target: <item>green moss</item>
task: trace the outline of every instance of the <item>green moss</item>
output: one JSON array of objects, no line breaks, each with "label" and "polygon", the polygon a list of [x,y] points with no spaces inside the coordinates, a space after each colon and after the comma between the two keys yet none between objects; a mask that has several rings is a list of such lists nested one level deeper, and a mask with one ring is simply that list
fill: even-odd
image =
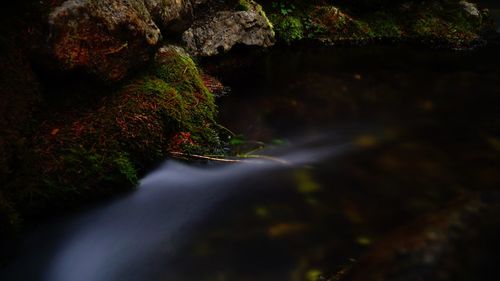
[{"label": "green moss", "polygon": [[206,87],[201,78],[200,73],[193,60],[188,56],[178,54],[172,51],[167,51],[158,56],[157,61],[152,70],[152,74],[167,83],[177,91],[178,95],[175,100],[179,101],[175,108],[182,108],[183,110],[179,116],[180,132],[190,132],[194,141],[204,145],[198,147],[203,151],[205,146],[212,147],[216,146],[220,143],[218,135],[212,125],[215,124],[214,118],[217,112],[213,95]]},{"label": "green moss", "polygon": [[161,109],[160,114],[165,121],[167,123],[174,128],[181,128],[182,121],[185,119],[186,108],[186,104],[184,99],[174,87],[161,79],[153,77],[147,77],[127,87],[127,91],[131,91],[139,95],[146,93],[154,95],[162,101],[164,106]]},{"label": "green moss", "polygon": [[170,51],[171,52],[163,52],[158,58],[152,69],[152,75],[153,75],[161,79],[179,91],[186,93],[185,97],[189,99],[193,97],[192,94],[197,93],[204,96],[205,99],[209,100],[213,106],[213,98],[211,94],[205,86],[201,78],[200,73],[194,62],[190,57]]},{"label": "green moss", "polygon": [[404,33],[403,29],[398,20],[398,18],[393,15],[382,12],[379,12],[374,14],[371,18],[367,19],[367,24],[371,30],[371,36],[375,38],[382,39],[390,38],[393,39],[398,39],[402,37]]},{"label": "green moss", "polygon": [[294,41],[298,41],[304,38],[304,27],[301,21],[301,19],[293,16],[285,16],[277,14],[270,15],[270,19],[272,23],[277,36],[281,40],[289,44]]},{"label": "green moss", "polygon": [[442,32],[446,27],[443,22],[443,21],[436,17],[430,16],[426,16],[428,17],[424,17],[417,20],[413,27],[413,32],[418,36],[427,36],[434,33],[438,32]]},{"label": "green moss", "polygon": [[[409,41],[428,44],[434,46],[460,48],[471,46],[481,41],[480,35],[483,31],[491,29],[491,22],[488,18],[487,12],[483,11],[480,17],[468,15],[458,1],[450,0],[442,0],[440,1],[415,1],[393,5],[390,1],[339,2],[339,6],[330,5],[325,2],[293,1],[294,5],[301,7],[290,12],[286,11],[286,15],[280,12],[283,6],[278,4],[265,6],[270,10],[274,12],[271,17],[278,35],[278,39],[288,43],[304,37],[314,39],[328,43],[351,42],[369,42],[374,40]],[[298,22],[298,18],[302,19],[302,31]]]},{"label": "green moss", "polygon": [[272,22],[267,15],[262,6],[254,2],[255,7],[256,9],[266,21],[267,23],[271,28],[272,30],[272,34],[274,38],[275,35],[275,30],[274,26]]},{"label": "green moss", "polygon": [[374,34],[369,24],[363,20],[354,18],[336,7],[330,6],[320,6],[315,8],[311,14],[312,22],[318,29],[324,30],[321,34],[317,34],[319,39],[325,41],[342,41],[368,40],[372,38]]},{"label": "green moss", "polygon": [[130,183],[134,185],[137,184],[138,180],[139,180],[138,173],[135,167],[131,162],[128,155],[125,153],[120,153],[115,156],[114,161],[121,175],[125,177],[126,180]]},{"label": "green moss", "polygon": [[238,0],[238,2],[236,8],[239,11],[247,11],[251,10],[251,4],[246,0]]},{"label": "green moss", "polygon": [[412,33],[414,37],[430,42],[436,42],[439,44],[444,44],[452,46],[458,46],[458,47],[467,45],[479,39],[476,29],[469,23],[462,20],[458,17],[450,21],[444,19],[433,15],[425,15],[418,19],[412,27]]}]

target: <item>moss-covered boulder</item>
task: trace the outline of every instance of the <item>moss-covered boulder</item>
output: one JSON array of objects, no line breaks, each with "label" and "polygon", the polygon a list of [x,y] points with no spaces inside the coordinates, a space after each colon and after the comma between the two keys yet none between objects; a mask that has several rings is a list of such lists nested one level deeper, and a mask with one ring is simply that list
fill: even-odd
[{"label": "moss-covered boulder", "polygon": [[219,144],[214,120],[216,108],[212,94],[203,83],[197,66],[189,56],[172,47],[164,47],[158,52],[153,64],[142,74],[117,89],[111,94],[97,98],[97,101],[80,106],[73,104],[74,108],[69,109],[65,107],[49,114],[34,131],[32,138],[24,143],[24,154],[18,156],[22,161],[0,189],[0,224],[17,223],[17,218],[41,214],[48,210],[71,206],[88,199],[109,195],[134,187],[140,175],[164,159],[172,151],[206,152],[217,148]]}]

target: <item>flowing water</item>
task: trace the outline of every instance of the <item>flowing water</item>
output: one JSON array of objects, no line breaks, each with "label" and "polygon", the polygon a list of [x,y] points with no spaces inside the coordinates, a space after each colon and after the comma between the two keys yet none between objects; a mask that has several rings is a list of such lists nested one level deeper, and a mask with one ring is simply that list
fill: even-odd
[{"label": "flowing water", "polygon": [[[255,58],[251,66],[239,72],[221,74],[225,83],[233,88],[232,94],[220,99],[221,123],[241,136],[232,139],[236,152],[254,157],[239,163],[184,164],[170,160],[143,179],[137,191],[77,215],[45,224],[28,235],[24,249],[0,275],[0,280],[95,281],[160,280],[176,281],[317,280],[318,276],[332,276],[340,269],[349,267],[394,229],[410,224],[418,217],[436,213],[457,197],[496,189],[500,184],[500,46],[494,41],[485,48],[471,52],[454,52],[397,47],[278,49]],[[471,245],[466,252],[473,252],[478,260],[459,273],[466,281],[472,274],[480,280],[498,280],[495,259],[500,248],[497,242],[483,246]],[[481,235],[488,244],[500,231]]]}]

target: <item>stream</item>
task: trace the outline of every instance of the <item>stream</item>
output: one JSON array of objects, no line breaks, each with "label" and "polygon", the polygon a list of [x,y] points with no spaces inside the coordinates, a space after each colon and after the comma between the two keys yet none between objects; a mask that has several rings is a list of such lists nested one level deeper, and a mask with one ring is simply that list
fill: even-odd
[{"label": "stream", "polygon": [[[282,281],[325,280],[345,268],[356,266],[357,261],[394,230],[441,210],[458,197],[495,191],[500,185],[500,43],[494,40],[484,48],[469,52],[426,50],[404,46],[389,46],[275,49],[258,56],[244,70],[219,73],[224,83],[232,87],[232,93],[219,99],[220,123],[237,134],[234,151],[250,156],[240,163],[184,163],[170,159],[142,179],[137,191],[70,216],[43,223],[28,234],[22,251],[0,274],[0,280],[93,281],[129,280],[208,281]],[[479,232],[481,243],[470,244],[463,253],[474,253],[475,259],[457,272],[461,280],[498,280],[499,228],[490,226],[487,233]]]}]

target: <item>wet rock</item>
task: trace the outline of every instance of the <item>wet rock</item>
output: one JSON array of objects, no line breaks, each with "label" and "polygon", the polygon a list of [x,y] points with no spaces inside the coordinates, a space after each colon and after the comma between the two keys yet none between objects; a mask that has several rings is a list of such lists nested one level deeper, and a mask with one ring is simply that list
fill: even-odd
[{"label": "wet rock", "polygon": [[118,0],[69,0],[53,10],[49,16],[50,36],[50,43],[53,55],[60,64],[63,69],[68,70],[82,68],[106,80],[116,81],[122,79],[127,73],[129,69],[148,60],[150,53],[159,40],[161,35],[159,29],[154,22],[143,1],[137,0],[122,1]]},{"label": "wet rock", "polygon": [[467,15],[478,18],[481,17],[481,13],[476,4],[468,2],[469,1],[461,1],[458,3],[462,6],[463,10]]},{"label": "wet rock", "polygon": [[158,59],[161,60],[161,59],[164,55],[169,53],[178,55],[180,56],[189,57],[189,55],[186,50],[182,47],[177,45],[169,44],[170,45],[165,45],[158,49],[156,56],[157,61]]},{"label": "wet rock", "polygon": [[252,46],[257,46],[268,47],[274,45],[274,32],[271,24],[262,10],[261,6],[253,1],[248,1],[245,10],[238,11],[232,10],[221,11],[207,17],[196,20],[193,24],[183,35],[183,40],[191,54],[203,56],[210,56],[230,50],[235,44],[242,44]]}]

